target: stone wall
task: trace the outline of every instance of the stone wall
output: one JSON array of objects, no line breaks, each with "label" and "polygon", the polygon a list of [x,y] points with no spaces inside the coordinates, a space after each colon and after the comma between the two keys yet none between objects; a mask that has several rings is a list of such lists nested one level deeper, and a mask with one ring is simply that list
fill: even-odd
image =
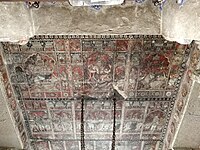
[{"label": "stone wall", "polygon": [[0,22],[4,22],[0,24],[0,41],[10,41],[14,42],[18,41],[22,44],[26,42],[28,39],[34,35],[48,34],[49,35],[61,34],[65,35],[74,34],[72,35],[81,34],[135,34],[156,35],[161,34],[160,29],[161,13],[159,9],[153,6],[153,5],[149,0],[143,4],[134,5],[130,4],[119,6],[104,6],[101,10],[96,10],[90,7],[73,7],[66,3],[58,3],[54,4],[48,3],[41,3],[39,9],[30,9],[25,7],[25,3],[0,3],[1,14],[0,17]]},{"label": "stone wall", "polygon": [[200,8],[200,1],[196,0],[186,0],[184,4],[181,6],[177,4],[175,0],[174,1],[170,0],[167,0],[165,4],[164,8],[162,12],[162,32],[163,36],[169,40],[173,40],[182,42],[183,43],[187,41],[185,40],[199,40],[200,38],[200,32],[198,32],[200,28],[198,24],[200,23]]},{"label": "stone wall", "polygon": [[[10,83],[10,80],[7,73],[7,69],[5,66],[5,61],[4,61],[2,53],[1,52],[0,54],[0,146],[5,147],[14,147],[20,149],[24,148],[27,143],[27,137],[25,129],[25,122],[22,116],[19,106],[18,102],[16,102],[16,98]],[[2,45],[0,42],[0,51],[2,52]]]},{"label": "stone wall", "polygon": [[144,34],[149,35],[162,34],[166,39],[183,43],[189,43],[193,40],[200,40],[200,35],[199,31],[200,15],[200,2],[195,0],[186,1],[182,7],[174,1],[167,0],[162,11],[151,3],[151,1],[146,1],[140,5],[135,3],[116,6],[104,6],[99,10],[89,7],[72,7],[66,2],[50,3],[52,2],[41,3],[39,9],[29,8],[22,2],[15,3],[3,2],[0,3],[1,14],[0,15],[0,41],[7,41],[18,42],[22,44],[26,43],[28,39],[34,35],[49,34],[68,34],[66,35],[73,34]]}]

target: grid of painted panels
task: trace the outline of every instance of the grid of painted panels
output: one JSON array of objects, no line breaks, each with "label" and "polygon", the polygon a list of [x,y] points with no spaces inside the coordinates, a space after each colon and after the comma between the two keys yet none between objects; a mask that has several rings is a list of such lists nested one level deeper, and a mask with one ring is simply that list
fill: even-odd
[{"label": "grid of painted panels", "polygon": [[[36,142],[32,142],[32,149],[41,150],[51,150],[49,149],[58,150],[81,150],[80,147],[80,142],[74,141],[55,141],[49,142],[51,141],[40,141]],[[158,147],[160,142],[158,141],[119,141],[121,142],[116,142],[116,150],[151,150],[158,149]],[[86,149],[89,150],[107,150],[111,149],[111,142],[109,141],[87,141],[86,144]]]},{"label": "grid of painted panels", "polygon": [[[100,148],[109,149],[111,145],[113,117],[113,107],[112,100],[106,99],[112,96],[114,88],[120,96],[117,103],[116,138],[117,142],[116,146],[118,150],[125,149],[158,149],[162,144],[163,139],[174,102],[181,80],[189,53],[187,46],[171,42],[165,41],[162,37],[156,36],[152,36],[149,38],[142,37],[133,39],[111,39],[55,38],[37,38],[30,40],[28,44],[23,46],[7,43],[3,43],[3,56],[6,62],[13,89],[21,107],[26,123],[27,130],[32,143],[33,149],[80,149],[80,100],[76,100],[77,96],[86,95],[92,99],[85,101],[85,136],[87,149],[94,149],[98,150]],[[121,97],[128,98],[127,102]],[[70,101],[69,98],[75,99]]]},{"label": "grid of painted panels", "polygon": [[[26,114],[28,119],[26,121],[28,122],[30,135],[32,139],[52,139],[73,140],[75,139],[80,140],[80,126],[81,110],[80,101],[55,101],[33,100],[25,100],[24,102]],[[131,140],[135,141],[140,140],[162,140],[162,133],[167,120],[166,120],[170,105],[169,99],[168,101],[145,101],[141,102],[125,101],[117,101],[116,122],[116,136],[117,140],[123,140],[127,141]],[[90,100],[85,102],[85,110],[84,114],[85,122],[85,139],[92,140],[108,140],[112,139],[113,119],[113,106],[112,101],[95,101]]]},{"label": "grid of painted panels", "polygon": [[19,98],[59,98],[74,97],[82,95],[83,93],[88,96],[97,98],[108,97],[113,93],[113,89],[117,89],[125,98],[152,97],[171,97],[178,88],[183,70],[182,64],[184,63],[186,46],[171,42],[167,42],[161,38],[157,38],[156,40],[150,39],[146,40],[141,38],[142,39],[126,40],[107,40],[95,39],[91,40],[87,39],[55,39],[33,40],[24,46],[9,44],[5,46],[4,55],[7,63],[7,67],[14,87],[19,88],[20,94],[18,89],[16,94],[21,95]]}]

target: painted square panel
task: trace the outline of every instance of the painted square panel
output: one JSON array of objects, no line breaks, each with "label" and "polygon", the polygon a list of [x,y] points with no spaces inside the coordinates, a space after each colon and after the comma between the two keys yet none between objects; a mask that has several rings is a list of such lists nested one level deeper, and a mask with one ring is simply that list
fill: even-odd
[{"label": "painted square panel", "polygon": [[145,141],[144,143],[143,150],[157,150],[158,149],[158,145],[160,143],[156,141],[148,142],[150,141]]},{"label": "painted square panel", "polygon": [[124,104],[126,109],[145,109],[146,105],[147,107],[148,101],[125,101]]},{"label": "painted square panel", "polygon": [[63,40],[65,39],[57,39],[59,40],[54,40],[55,50],[58,51],[64,52],[67,50],[65,48],[67,47],[65,45],[69,43],[67,43],[68,41]]},{"label": "painted square panel", "polygon": [[51,114],[52,119],[56,120],[55,119],[72,120],[72,112],[71,111],[61,110],[53,110],[49,111],[51,112]]},{"label": "painted square panel", "polygon": [[53,109],[64,110],[71,110],[72,108],[72,102],[68,100],[61,101],[59,100],[51,100],[50,102],[49,100],[47,104],[49,109]]},{"label": "painted square panel", "polygon": [[138,122],[134,121],[136,122],[132,121],[124,121],[123,129],[123,133],[137,133],[141,132],[143,124],[142,122]]},{"label": "painted square panel", "polygon": [[45,92],[45,97],[48,98],[60,98],[62,95],[62,93],[60,92]]},{"label": "painted square panel", "polygon": [[30,127],[32,134],[37,133],[35,134],[42,133],[46,133],[46,134],[52,131],[51,121],[48,119],[43,119],[37,118],[37,120],[32,121],[28,122],[30,123]]},{"label": "painted square panel", "polygon": [[17,102],[16,102],[15,98],[12,98],[8,99],[8,101],[9,105],[12,110],[12,111],[16,111],[17,106]]},{"label": "painted square panel", "polygon": [[73,65],[72,68],[72,74],[73,82],[83,82],[83,81],[85,77],[84,76],[84,67],[81,65]]},{"label": "painted square panel", "polygon": [[167,111],[169,106],[169,102],[150,102],[147,111],[144,124],[143,131],[143,132],[147,132],[151,133],[156,132],[161,133],[165,123],[166,119],[165,120],[167,113],[166,115],[166,111]]},{"label": "painted square panel", "polygon": [[74,64],[82,64],[83,62],[82,53],[72,53],[72,51],[70,55],[71,57],[71,63]]},{"label": "painted square panel", "polygon": [[[44,94],[45,96],[44,92],[39,92],[35,91],[37,92],[30,92],[30,97],[33,98],[38,98],[45,97]],[[27,98],[27,97],[26,96],[26,98]]]},{"label": "painted square panel", "polygon": [[28,116],[29,120],[35,120],[40,118],[41,119],[48,119],[49,118],[48,113],[47,111],[28,111]]},{"label": "painted square panel", "polygon": [[81,43],[80,39],[70,39],[69,42],[69,47],[70,51],[81,51]]},{"label": "painted square panel", "polygon": [[126,40],[117,40],[116,43],[116,50],[119,51],[128,51],[128,42],[130,41]]},{"label": "painted square panel", "polygon": [[25,108],[28,110],[46,110],[47,108],[46,101],[41,101],[37,100],[39,101],[27,100],[25,101],[24,102]]},{"label": "painted square panel", "polygon": [[125,112],[124,120],[135,121],[142,121],[144,118],[145,110],[143,109],[129,109],[131,110],[127,109]]},{"label": "painted square panel", "polygon": [[85,148],[88,150],[94,150],[94,142],[92,141],[86,141],[85,144]]},{"label": "painted square panel", "polygon": [[107,150],[111,149],[111,142],[107,141],[96,141],[96,149],[97,149],[101,150],[99,149],[103,150]]},{"label": "painted square panel", "polygon": [[70,82],[72,80],[71,73],[71,65],[70,64],[67,64],[63,65],[58,65],[56,69],[58,69],[56,71],[56,75],[54,76],[56,76],[62,81]]},{"label": "painted square panel", "polygon": [[38,150],[49,150],[49,146],[48,142],[42,141],[38,142],[33,142],[32,145],[34,145],[35,149]]},{"label": "painted square panel", "polygon": [[57,120],[52,120],[53,128],[54,132],[58,132],[63,133],[63,132],[67,133],[71,133],[73,129],[73,125],[72,122],[66,121],[68,120],[60,119],[55,119]]},{"label": "painted square panel", "polygon": [[50,143],[52,150],[64,150],[64,142],[62,141],[54,141],[56,142],[52,142]]},{"label": "painted square panel", "polygon": [[49,51],[50,52],[55,51],[55,46],[53,40],[47,40],[45,41],[41,41],[40,43],[43,48],[43,50],[48,52]]},{"label": "painted square panel", "polygon": [[102,46],[104,51],[115,51],[116,49],[116,41],[114,40],[105,40],[104,39],[103,44]]},{"label": "painted square panel", "polygon": [[62,52],[58,53],[59,52],[56,53],[58,64],[60,65],[64,65],[70,63],[71,59],[70,61],[70,55],[68,53],[64,52],[60,53]]},{"label": "painted square panel", "polygon": [[141,142],[140,141],[136,142],[135,141],[133,142],[127,141],[123,141],[121,142],[117,142],[116,145],[116,150],[140,150],[141,148]]},{"label": "painted square panel", "polygon": [[79,150],[79,142],[73,141],[65,141],[66,149],[67,150]]},{"label": "painted square panel", "polygon": [[102,51],[102,49],[103,41],[101,40],[84,40],[82,43],[83,52],[84,51]]}]

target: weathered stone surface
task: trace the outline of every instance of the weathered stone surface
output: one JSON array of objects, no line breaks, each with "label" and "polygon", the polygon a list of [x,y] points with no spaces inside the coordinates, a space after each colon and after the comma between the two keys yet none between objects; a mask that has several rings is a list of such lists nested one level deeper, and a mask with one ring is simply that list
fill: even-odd
[{"label": "weathered stone surface", "polygon": [[73,7],[66,3],[58,3],[54,4],[49,2],[43,3],[39,9],[31,9],[26,8],[24,3],[7,3],[9,2],[0,3],[0,8],[1,12],[0,17],[0,41],[10,41],[14,42],[18,41],[22,44],[26,42],[28,38],[34,35],[45,34],[147,34],[162,34],[169,40],[174,40],[183,43],[189,43],[193,40],[199,40],[200,38],[199,28],[200,18],[200,1],[194,0],[186,1],[182,7],[181,7],[174,1],[167,0],[161,13],[158,8],[154,7],[150,0],[140,4],[133,3],[120,6],[105,6],[99,11],[89,7]]},{"label": "weathered stone surface", "polygon": [[16,42],[26,40],[30,37],[34,35],[31,18],[30,11],[25,7],[24,3],[17,3],[1,2],[0,5],[0,41],[11,41]]},{"label": "weathered stone surface", "polygon": [[199,135],[200,127],[200,98],[199,94],[200,88],[200,84],[196,82],[193,87],[189,101],[189,103],[184,116],[179,132],[175,141],[174,147],[186,147],[195,148],[199,148],[200,144],[200,133]]},{"label": "weathered stone surface", "polygon": [[162,13],[162,33],[167,39],[172,40],[179,41],[183,43],[185,39],[186,40],[196,40],[200,39],[200,33],[198,32],[200,27],[198,25],[200,22],[200,18],[199,20],[200,14],[199,16],[200,10],[199,12],[200,2],[197,0],[190,0],[186,1],[182,7],[179,6],[176,2],[176,1],[167,0],[165,4],[165,6]]},{"label": "weathered stone surface", "polygon": [[35,26],[36,35],[41,34],[154,34],[160,34],[160,13],[159,9],[155,8],[150,1],[140,5],[135,5],[113,6],[105,6],[100,10],[98,11],[90,7],[73,7],[68,4],[58,5],[52,5],[46,4],[42,3],[40,9],[36,10],[37,9],[32,9],[33,18]]}]

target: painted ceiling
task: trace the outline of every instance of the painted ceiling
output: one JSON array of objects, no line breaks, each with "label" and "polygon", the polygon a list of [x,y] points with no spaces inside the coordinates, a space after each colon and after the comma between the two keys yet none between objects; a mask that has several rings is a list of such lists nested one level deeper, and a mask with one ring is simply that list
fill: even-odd
[{"label": "painted ceiling", "polygon": [[81,112],[81,96],[84,96],[84,108],[85,144],[86,150],[107,150],[111,149],[113,129],[113,97],[116,97],[116,150],[155,150],[162,149],[163,141],[167,128],[168,123],[174,104],[190,51],[187,45],[182,45],[175,42],[170,42],[159,36],[53,36],[49,36],[37,36],[31,39],[27,44],[22,46],[8,43],[3,43],[3,54],[12,87],[14,91],[22,112],[30,142],[31,149],[38,150],[81,150],[80,136]]}]

